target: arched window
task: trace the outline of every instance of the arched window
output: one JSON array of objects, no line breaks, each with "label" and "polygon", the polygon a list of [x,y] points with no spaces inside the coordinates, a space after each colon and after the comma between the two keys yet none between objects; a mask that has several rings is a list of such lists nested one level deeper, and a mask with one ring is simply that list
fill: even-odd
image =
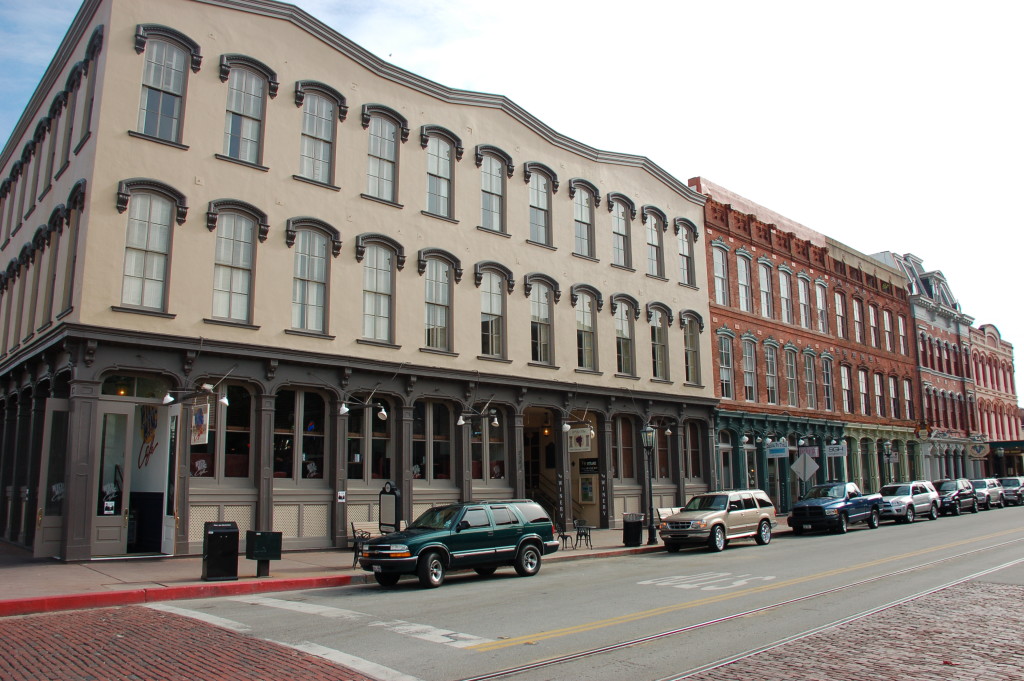
[{"label": "arched window", "polygon": [[671,317],[671,313],[663,306],[648,305],[648,317],[650,329],[652,364],[652,377],[659,380],[669,380],[669,371],[670,365],[669,361],[668,330]]},{"label": "arched window", "polygon": [[506,184],[506,176],[511,178],[514,168],[511,157],[501,149],[488,145],[477,145],[476,150],[476,163],[481,173],[481,226],[484,230],[502,233],[507,233],[505,206]]},{"label": "arched window", "polygon": [[629,210],[625,202],[621,200],[613,200],[609,197],[608,209],[611,213],[612,227],[612,265],[628,268],[632,268],[630,215]]},{"label": "arched window", "polygon": [[475,265],[475,277],[476,285],[480,290],[480,335],[481,339],[480,356],[486,359],[504,359],[507,353],[506,340],[506,291],[511,292],[514,280],[511,271],[497,263],[483,262]]},{"label": "arched window", "polygon": [[738,302],[740,310],[746,312],[753,312],[753,296],[752,285],[751,262],[749,257],[741,254],[737,254],[736,261],[737,270]]},{"label": "arched window", "polygon": [[462,157],[463,149],[461,141],[454,133],[440,126],[429,125],[421,127],[421,145],[427,150],[427,174],[426,213],[450,219],[454,217],[454,162]]},{"label": "arched window", "polygon": [[266,237],[266,215],[251,205],[240,201],[224,200],[211,202],[207,222],[213,220],[216,231],[213,303],[212,317],[217,320],[241,323],[251,323],[253,305],[252,296],[253,276],[255,261],[255,246],[257,235],[262,242]]},{"label": "arched window", "polygon": [[696,228],[688,221],[677,218],[675,222],[675,227],[677,243],[679,274],[679,280],[681,284],[692,286],[696,285],[696,278],[694,268],[694,245]]},{"label": "arched window", "polygon": [[296,83],[295,102],[303,108],[303,121],[300,139],[299,173],[297,177],[334,188],[335,144],[337,122],[345,118],[347,111],[346,99],[337,90],[325,84],[314,81],[301,81]]},{"label": "arched window", "polygon": [[644,206],[641,212],[642,219],[646,226],[647,258],[647,274],[659,278],[664,278],[665,274],[663,239],[663,233],[666,228],[666,218],[660,210],[652,206]]},{"label": "arched window", "polygon": [[589,371],[597,371],[596,301],[593,295],[587,292],[579,292],[576,304],[577,367],[582,370]]},{"label": "arched window", "polygon": [[264,125],[267,94],[272,98],[276,95],[278,83],[276,73],[264,64],[252,58],[240,55],[221,55],[221,81],[228,81],[228,90],[223,155],[227,159],[260,166],[262,162]]},{"label": "arched window", "polygon": [[405,142],[409,134],[408,124],[405,118],[390,108],[375,104],[363,105],[362,118],[363,129],[369,129],[368,168],[368,197],[391,203],[398,203],[398,183],[399,141]]},{"label": "arched window", "polygon": [[524,165],[524,178],[529,184],[530,232],[529,241],[533,243],[548,246],[552,246],[551,223],[551,194],[557,190],[558,183],[556,174],[541,163],[529,162]]},{"label": "arched window", "polygon": [[138,134],[179,145],[182,140],[182,129],[189,68],[197,73],[201,62],[198,44],[176,30],[151,24],[138,26],[136,36],[136,52],[145,52],[141,99],[137,129]]},{"label": "arched window", "polygon": [[778,362],[777,347],[773,344],[766,342],[764,347],[765,365],[765,375],[766,397],[769,404],[779,404],[778,376]]},{"label": "arched window", "polygon": [[684,313],[681,317],[684,333],[684,359],[685,383],[698,386],[701,382],[700,357],[700,344],[699,337],[701,326],[698,318],[691,314]]},{"label": "arched window", "polygon": [[550,287],[541,281],[533,284],[530,294],[531,320],[531,361],[535,363],[550,365],[554,363],[553,348],[553,333],[552,292]]},{"label": "arched window", "polygon": [[419,400],[413,406],[412,443],[412,475],[415,481],[414,486],[418,487],[437,486],[450,488],[453,484],[453,435],[456,429],[453,411],[446,402]]},{"label": "arched window", "polygon": [[575,194],[573,198],[574,224],[574,254],[589,258],[595,258],[594,247],[593,217],[594,197],[588,188],[581,186],[575,189]]},{"label": "arched window", "polygon": [[726,249],[713,245],[712,249],[713,267],[713,275],[715,302],[720,305],[729,305],[730,300],[729,293],[729,276]]},{"label": "arched window", "polygon": [[442,258],[432,257],[427,259],[425,275],[425,348],[449,353],[452,349],[452,266]]},{"label": "arched window", "polygon": [[327,245],[328,238],[323,232],[307,227],[296,227],[295,232],[292,314],[292,328],[317,333],[326,333],[329,262]]},{"label": "arched window", "polygon": [[207,442],[191,444],[189,465],[192,486],[209,486],[217,484],[249,485],[254,463],[252,455],[253,427],[253,401],[251,392],[245,386],[222,382],[216,390],[218,396],[205,404],[193,405],[193,411],[202,410],[208,433]]},{"label": "arched window", "polygon": [[762,317],[769,319],[773,318],[774,314],[773,293],[773,269],[770,263],[762,262],[758,264],[759,280],[759,285],[761,312]]}]

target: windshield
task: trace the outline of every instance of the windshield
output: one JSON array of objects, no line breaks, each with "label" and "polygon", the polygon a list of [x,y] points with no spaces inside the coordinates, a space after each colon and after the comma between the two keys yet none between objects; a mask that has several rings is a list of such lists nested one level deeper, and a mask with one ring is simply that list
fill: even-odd
[{"label": "windshield", "polygon": [[409,527],[409,529],[450,529],[452,520],[459,511],[459,506],[444,506],[430,509],[419,516]]},{"label": "windshield", "polygon": [[946,481],[941,484],[938,491],[942,492],[953,491],[957,491],[957,482],[950,480],[951,481]]},{"label": "windshield", "polygon": [[911,494],[909,485],[885,485],[880,491],[881,496],[906,496]]},{"label": "windshield", "polygon": [[720,510],[727,509],[727,496],[723,495],[703,495],[691,498],[684,509],[691,511]]},{"label": "windshield", "polygon": [[972,485],[977,489],[985,489],[989,486],[985,480],[971,480]]},{"label": "windshield", "polygon": [[1007,478],[1005,479],[1001,479],[1001,484],[1006,488],[1015,488],[1020,486],[1020,481],[1016,478]]},{"label": "windshield", "polygon": [[807,494],[805,498],[809,499],[822,498],[844,498],[846,495],[846,487],[844,483],[839,485],[829,485],[813,487]]}]

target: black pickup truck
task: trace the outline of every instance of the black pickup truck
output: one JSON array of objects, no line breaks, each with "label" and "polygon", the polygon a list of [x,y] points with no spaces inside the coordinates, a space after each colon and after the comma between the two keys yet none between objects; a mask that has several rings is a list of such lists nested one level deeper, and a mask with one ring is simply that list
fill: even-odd
[{"label": "black pickup truck", "polygon": [[826,529],[831,532],[845,533],[850,525],[858,523],[866,523],[871,530],[879,526],[882,501],[880,494],[864,495],[854,482],[829,482],[812,487],[793,507],[787,522],[794,534],[801,534],[805,532]]}]

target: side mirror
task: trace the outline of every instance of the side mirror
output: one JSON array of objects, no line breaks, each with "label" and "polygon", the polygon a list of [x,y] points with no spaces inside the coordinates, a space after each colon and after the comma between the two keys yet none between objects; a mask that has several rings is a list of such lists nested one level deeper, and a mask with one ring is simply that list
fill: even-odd
[{"label": "side mirror", "polygon": [[459,532],[470,527],[468,520],[462,520],[457,524],[455,532]]}]

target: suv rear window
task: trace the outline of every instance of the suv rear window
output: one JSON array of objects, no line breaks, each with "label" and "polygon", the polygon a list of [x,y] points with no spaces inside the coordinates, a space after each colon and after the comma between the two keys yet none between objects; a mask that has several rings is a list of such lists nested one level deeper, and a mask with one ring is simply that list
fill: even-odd
[{"label": "suv rear window", "polygon": [[512,504],[520,511],[527,523],[552,523],[548,514],[539,504],[533,502],[524,502]]}]

